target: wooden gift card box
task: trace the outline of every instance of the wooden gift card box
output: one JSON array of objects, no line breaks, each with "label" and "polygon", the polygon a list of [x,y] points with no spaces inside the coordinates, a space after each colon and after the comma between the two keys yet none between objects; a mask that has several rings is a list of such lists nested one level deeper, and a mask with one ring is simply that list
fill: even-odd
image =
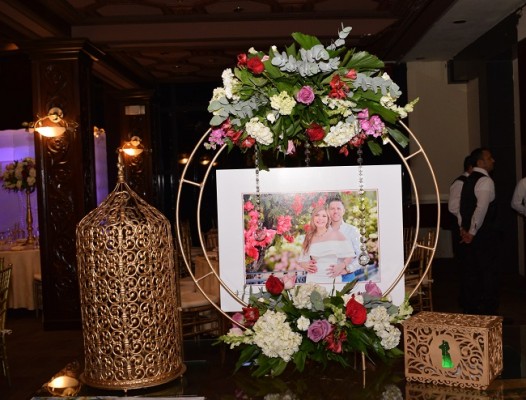
[{"label": "wooden gift card box", "polygon": [[502,372],[503,364],[502,331],[502,317],[430,312],[421,312],[403,322],[405,359],[405,376],[408,381],[417,381],[425,383],[443,384],[453,386],[486,389],[495,378]]}]

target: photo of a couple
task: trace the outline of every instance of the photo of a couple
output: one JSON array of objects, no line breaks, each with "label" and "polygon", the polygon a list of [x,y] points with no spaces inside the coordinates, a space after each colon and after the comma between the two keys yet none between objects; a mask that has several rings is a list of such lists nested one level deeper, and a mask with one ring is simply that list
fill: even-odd
[{"label": "photo of a couple", "polygon": [[[246,284],[263,285],[270,275],[293,277],[297,283],[312,283],[329,284],[350,282],[354,280],[363,281],[379,281],[378,256],[378,220],[377,193],[374,189],[365,192],[364,206],[360,209],[358,191],[349,191],[286,194],[280,193],[262,193],[260,200],[260,214],[256,208],[254,195],[244,195],[245,249]],[[370,260],[368,265],[360,265],[359,258],[361,252],[359,227],[363,221],[365,217],[364,236],[365,250]]]}]

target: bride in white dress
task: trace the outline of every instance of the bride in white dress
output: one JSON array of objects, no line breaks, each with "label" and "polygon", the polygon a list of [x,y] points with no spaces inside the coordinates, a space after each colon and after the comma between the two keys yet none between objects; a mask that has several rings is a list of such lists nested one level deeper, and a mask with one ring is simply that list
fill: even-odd
[{"label": "bride in white dress", "polygon": [[310,228],[306,234],[303,245],[303,251],[299,261],[303,268],[308,272],[306,280],[307,283],[342,283],[341,276],[347,273],[347,267],[352,261],[356,255],[351,244],[341,232],[329,229],[330,219],[326,206],[319,206],[314,209],[311,215]]}]

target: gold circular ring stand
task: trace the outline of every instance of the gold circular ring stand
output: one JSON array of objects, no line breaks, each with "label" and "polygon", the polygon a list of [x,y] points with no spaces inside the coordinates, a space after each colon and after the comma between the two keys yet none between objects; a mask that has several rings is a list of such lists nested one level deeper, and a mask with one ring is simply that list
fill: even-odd
[{"label": "gold circular ring stand", "polygon": [[[430,269],[437,245],[439,236],[440,218],[440,200],[439,191],[435,175],[431,164],[422,146],[413,133],[404,123],[399,122],[409,134],[410,142],[417,148],[405,157],[399,149],[388,137],[387,142],[395,150],[408,172],[414,197],[416,209],[416,226],[410,249],[406,257],[403,268],[385,292],[386,296],[390,293],[403,277],[415,250],[419,247],[431,252],[430,256],[423,273],[414,289],[406,295],[411,298],[420,287]],[[213,276],[220,284],[222,288],[242,306],[247,306],[225,283],[213,267],[205,248],[205,244],[201,227],[200,213],[203,194],[209,175],[212,170],[217,159],[227,146],[226,144],[217,149],[215,154],[206,170],[202,181],[198,182],[187,178],[187,171],[194,160],[197,152],[209,135],[210,128],[201,138],[194,148],[182,172],[179,183],[176,204],[175,218],[178,247],[182,248],[180,213],[180,201],[183,185],[191,185],[199,188],[199,194],[196,209],[196,217],[199,241],[209,268],[210,272],[196,279],[191,267],[191,262],[183,251],[182,256],[186,267],[197,288],[210,303],[228,319],[234,322],[228,314],[221,309],[220,305],[211,300],[200,284],[201,280]],[[418,240],[420,228],[420,201],[414,176],[408,162],[413,158],[418,156],[422,156],[430,172],[435,187],[437,217],[435,229],[434,241],[430,247],[418,244]]]}]

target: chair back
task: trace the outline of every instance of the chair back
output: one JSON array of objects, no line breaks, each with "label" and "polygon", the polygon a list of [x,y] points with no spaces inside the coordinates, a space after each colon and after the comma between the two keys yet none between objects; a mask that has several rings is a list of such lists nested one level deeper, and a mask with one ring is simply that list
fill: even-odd
[{"label": "chair back", "polygon": [[12,270],[12,266],[8,266],[0,269],[0,331],[5,330],[5,321],[6,317],[9,289],[11,274]]}]

